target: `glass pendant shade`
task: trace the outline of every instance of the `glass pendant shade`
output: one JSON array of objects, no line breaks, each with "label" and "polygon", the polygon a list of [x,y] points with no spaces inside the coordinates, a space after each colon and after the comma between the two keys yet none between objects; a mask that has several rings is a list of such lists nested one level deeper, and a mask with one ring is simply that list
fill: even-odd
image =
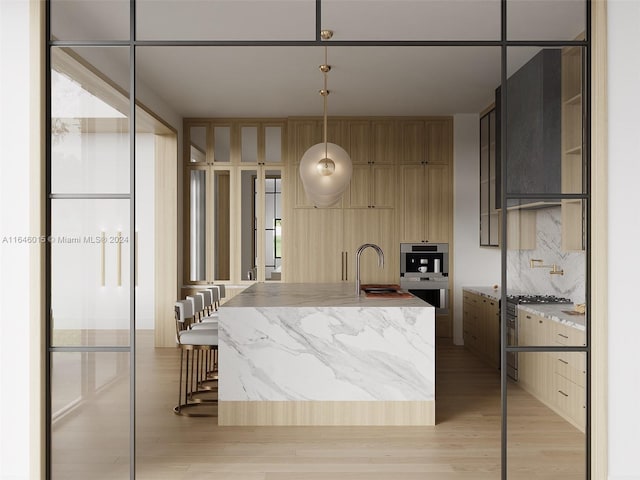
[{"label": "glass pendant shade", "polygon": [[309,148],[302,157],[300,164],[300,177],[309,200],[317,207],[327,207],[337,203],[349,184],[352,172],[351,160],[347,152],[340,146],[332,143],[319,143]]}]

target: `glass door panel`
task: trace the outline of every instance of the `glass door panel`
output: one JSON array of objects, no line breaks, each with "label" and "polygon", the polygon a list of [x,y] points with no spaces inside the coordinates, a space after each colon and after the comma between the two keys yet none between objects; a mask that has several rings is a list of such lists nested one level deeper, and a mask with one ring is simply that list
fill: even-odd
[{"label": "glass door panel", "polygon": [[[586,191],[584,143],[584,103],[582,97],[583,84],[584,54],[581,47],[551,48],[513,47],[508,49],[508,76],[506,94],[506,152],[504,159],[506,166],[506,186],[508,195],[515,196],[559,194],[563,193],[580,194]],[[518,204],[541,204],[542,199],[524,198],[519,203],[514,199],[507,199],[508,208]],[[496,100],[499,104],[501,100],[498,90]]]},{"label": "glass door panel", "polygon": [[282,224],[283,214],[282,191],[282,174],[281,170],[266,170],[264,177],[264,209],[265,213],[264,218],[264,253],[263,257],[264,273],[264,277],[266,281],[281,280],[282,252]]},{"label": "glass door panel", "polygon": [[259,148],[258,131],[258,126],[242,126],[240,130],[241,136],[241,163],[258,163]]},{"label": "glass door panel", "polygon": [[244,280],[258,280],[258,245],[262,240],[258,234],[259,230],[259,212],[255,210],[257,205],[256,200],[259,196],[259,191],[262,187],[258,181],[258,171],[253,169],[251,170],[241,170],[240,207],[241,205],[240,224],[240,233],[241,267],[238,277]]},{"label": "glass door panel", "polygon": [[107,480],[129,479],[130,466],[129,367],[129,352],[58,352],[51,354],[51,480],[81,480],[89,478]]},{"label": "glass door panel", "polygon": [[231,162],[231,127],[227,126],[220,126],[216,125],[214,128],[214,162],[219,163],[227,163]]},{"label": "glass door panel", "polygon": [[216,280],[230,280],[231,238],[231,179],[229,170],[214,170],[214,184],[213,188],[214,196],[213,231],[213,243],[214,273],[213,278]]},{"label": "glass door panel", "polygon": [[206,267],[207,263],[207,207],[207,186],[208,170],[204,167],[189,169],[188,183],[189,193],[189,260],[189,281],[205,281],[207,277]]},{"label": "glass door panel", "polygon": [[51,201],[51,290],[52,346],[128,345],[130,320],[129,260],[132,241],[129,230],[129,200],[67,199],[56,199]]},{"label": "glass door panel", "polygon": [[162,1],[152,0],[137,0],[138,39],[147,40],[313,40],[315,29],[315,0],[299,0],[293,1],[273,0],[253,1],[249,3],[232,0],[166,0]]},{"label": "glass door panel", "polygon": [[329,25],[336,33],[333,39],[347,40],[500,40],[500,0],[460,0],[455,2],[438,0],[395,2],[382,2],[375,0],[331,0],[323,2],[322,15],[322,25]]},{"label": "glass door panel", "polygon": [[585,430],[586,404],[584,353],[520,352],[519,356],[520,374],[517,381],[509,379],[507,389],[507,478],[511,480],[532,478],[554,480],[559,478],[585,480],[587,459]]},{"label": "glass door panel", "polygon": [[586,0],[507,0],[507,40],[537,40],[560,41],[574,40],[583,35],[586,29],[586,16],[587,4]]},{"label": "glass door panel", "polygon": [[265,144],[265,163],[281,163],[284,161],[283,154],[283,145],[284,141],[283,132],[283,127],[279,126],[264,126]]},{"label": "glass door panel", "polygon": [[114,40],[128,40],[130,31],[130,0],[91,1],[79,0],[51,0],[51,39],[67,41],[91,41]]},{"label": "glass door panel", "polygon": [[[123,94],[114,91],[113,85],[82,65],[83,59],[103,58],[107,57],[115,62],[126,64],[129,59],[128,48],[78,48],[73,51],[53,47],[51,54],[51,192],[55,194],[106,193],[128,193],[130,189],[129,160],[130,155],[129,124],[129,99]],[[125,82],[121,87],[127,89],[129,85]]]},{"label": "glass door panel", "polygon": [[207,147],[208,143],[207,136],[208,138],[207,132],[208,130],[206,126],[198,125],[192,125],[189,129],[189,162],[193,164],[207,164]]},{"label": "glass door panel", "polygon": [[[507,216],[507,291],[515,297],[508,304],[508,317],[518,332],[508,345],[533,346],[555,346],[559,345],[586,346],[586,277],[587,267],[585,251],[581,249],[584,229],[584,219],[582,213],[582,201],[577,201],[578,211],[573,210],[574,200],[557,200],[548,202],[545,208],[510,210]],[[578,242],[580,248],[573,249],[572,242]]]}]

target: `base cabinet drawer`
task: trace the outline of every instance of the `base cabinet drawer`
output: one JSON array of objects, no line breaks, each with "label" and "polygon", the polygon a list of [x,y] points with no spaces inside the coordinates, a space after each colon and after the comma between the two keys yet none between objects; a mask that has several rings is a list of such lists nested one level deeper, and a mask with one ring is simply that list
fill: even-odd
[{"label": "base cabinet drawer", "polygon": [[554,352],[552,355],[554,366],[554,372],[579,386],[584,388],[586,384],[586,361],[584,353],[570,352]]},{"label": "base cabinet drawer", "polygon": [[584,388],[574,383],[557,373],[554,377],[554,404],[562,415],[569,419],[575,426],[584,431],[586,422],[586,393]]},{"label": "base cabinet drawer", "polygon": [[571,346],[586,346],[586,338],[585,331],[555,322],[554,327],[554,341],[560,345]]}]

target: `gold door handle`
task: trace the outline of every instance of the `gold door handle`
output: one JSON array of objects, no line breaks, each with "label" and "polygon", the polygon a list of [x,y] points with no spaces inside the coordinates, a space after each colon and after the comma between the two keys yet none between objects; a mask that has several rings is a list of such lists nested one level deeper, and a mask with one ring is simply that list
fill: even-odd
[{"label": "gold door handle", "polygon": [[134,250],[135,258],[135,270],[134,274],[135,276],[134,280],[135,282],[135,286],[138,286],[138,258],[139,254],[138,243],[138,233],[136,230],[134,239],[135,243],[134,245],[135,251]]},{"label": "gold door handle", "polygon": [[105,279],[105,250],[106,236],[104,231],[101,232],[100,241],[100,284],[103,288],[106,284]]},{"label": "gold door handle", "polygon": [[348,253],[346,250],[344,253],[345,262],[344,260],[345,271],[344,278],[345,276],[345,281],[348,281]]},{"label": "gold door handle", "polygon": [[121,244],[122,236],[122,232],[118,230],[117,235],[117,257],[116,261],[117,265],[116,264],[117,272],[117,286],[122,286],[122,242]]}]

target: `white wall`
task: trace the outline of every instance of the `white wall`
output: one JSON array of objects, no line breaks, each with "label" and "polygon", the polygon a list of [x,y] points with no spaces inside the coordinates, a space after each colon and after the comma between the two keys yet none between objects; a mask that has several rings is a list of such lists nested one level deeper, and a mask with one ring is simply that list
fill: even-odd
[{"label": "white wall", "polygon": [[453,293],[454,297],[454,343],[462,345],[462,288],[466,286],[489,286],[500,283],[501,274],[500,263],[500,248],[479,247],[479,116],[475,114],[459,114],[454,116],[454,285]]},{"label": "white wall", "polygon": [[[0,119],[0,471],[0,479],[27,479],[30,473],[29,456],[29,414],[31,406],[30,384],[29,317],[29,244],[6,243],[5,239],[29,237],[29,130],[29,62],[24,60],[29,57],[29,2],[25,0],[18,1],[2,0],[0,4]],[[22,330],[17,338],[17,327]]]},{"label": "white wall", "polygon": [[608,4],[609,66],[608,74],[609,122],[609,405],[609,474],[611,479],[621,480],[640,479],[640,410],[637,405],[640,394],[640,363],[638,359],[638,343],[640,339],[640,320],[638,316],[636,302],[640,285],[640,214],[638,210],[638,183],[640,179],[640,15],[640,1],[610,0]]}]

